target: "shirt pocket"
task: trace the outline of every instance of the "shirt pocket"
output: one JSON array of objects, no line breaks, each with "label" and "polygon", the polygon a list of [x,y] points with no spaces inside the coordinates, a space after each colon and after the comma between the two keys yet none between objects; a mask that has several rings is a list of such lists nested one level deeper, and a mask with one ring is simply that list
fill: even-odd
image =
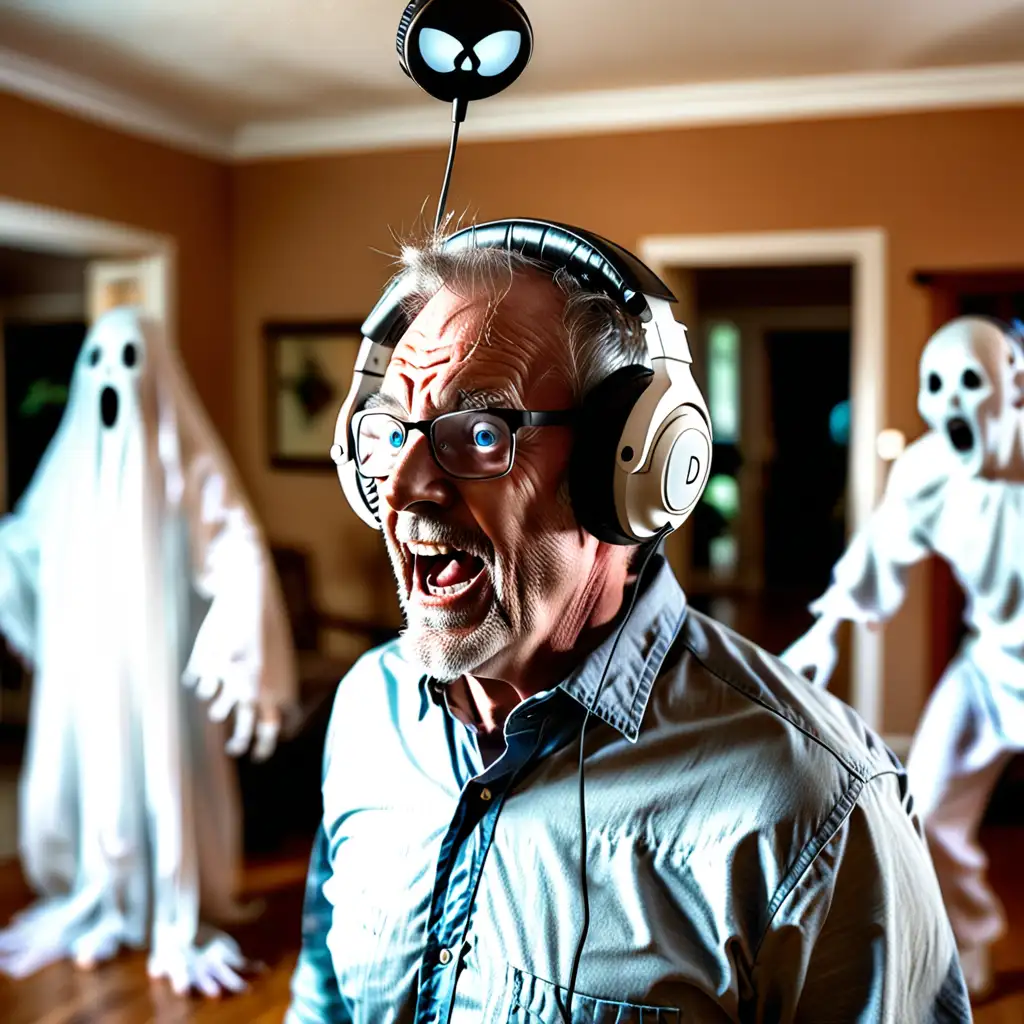
[{"label": "shirt pocket", "polygon": [[[562,1008],[565,1004],[567,989],[558,987],[516,968],[509,967],[507,977],[509,1013],[506,1024],[563,1024]],[[595,998],[574,990],[572,1005],[571,1024],[683,1024],[679,1009]]]}]

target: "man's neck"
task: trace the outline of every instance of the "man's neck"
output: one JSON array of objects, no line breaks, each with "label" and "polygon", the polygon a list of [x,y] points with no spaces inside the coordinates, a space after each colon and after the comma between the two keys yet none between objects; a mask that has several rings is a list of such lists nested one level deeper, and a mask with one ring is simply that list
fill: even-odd
[{"label": "man's neck", "polygon": [[518,704],[529,697],[552,688],[568,676],[609,634],[622,604],[625,589],[631,582],[626,561],[616,552],[610,551],[595,562],[595,571],[552,629],[532,645],[517,645],[516,651],[506,651],[473,673],[465,675],[451,684],[449,706],[454,714],[482,735],[501,735],[506,718]]}]

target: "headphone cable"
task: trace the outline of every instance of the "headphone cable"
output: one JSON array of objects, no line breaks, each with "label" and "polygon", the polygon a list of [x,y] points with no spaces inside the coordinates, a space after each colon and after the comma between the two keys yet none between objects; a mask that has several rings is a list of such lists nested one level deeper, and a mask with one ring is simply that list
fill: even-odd
[{"label": "headphone cable", "polygon": [[590,922],[590,913],[587,868],[588,849],[585,798],[584,745],[587,723],[596,707],[621,637],[634,609],[644,574],[653,555],[664,539],[673,529],[667,525],[651,538],[649,548],[643,558],[623,620],[619,626],[597,687],[584,716],[580,736],[578,770],[580,826],[580,882],[583,910],[583,920],[570,974],[566,1002],[562,1014],[564,1024],[571,1024],[571,1010],[577,976]]},{"label": "headphone cable", "polygon": [[446,205],[461,123],[465,118],[469,102],[457,97],[453,102],[452,120],[453,124],[448,156],[437,209],[434,228],[435,232],[440,230]]}]

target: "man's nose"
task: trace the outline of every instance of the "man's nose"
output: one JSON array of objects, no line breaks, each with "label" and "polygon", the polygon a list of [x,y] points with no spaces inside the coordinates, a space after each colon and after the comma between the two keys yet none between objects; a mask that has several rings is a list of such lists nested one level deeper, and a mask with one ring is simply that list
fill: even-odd
[{"label": "man's nose", "polygon": [[432,457],[427,437],[420,432],[411,432],[396,461],[390,475],[378,485],[379,494],[389,507],[396,511],[405,511],[420,503],[426,503],[447,507],[452,504],[455,494],[453,483],[443,472]]}]

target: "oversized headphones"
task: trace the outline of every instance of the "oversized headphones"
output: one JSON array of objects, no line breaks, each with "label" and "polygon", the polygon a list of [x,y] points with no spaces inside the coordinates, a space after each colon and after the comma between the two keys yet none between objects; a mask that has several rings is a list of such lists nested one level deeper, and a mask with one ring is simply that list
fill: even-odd
[{"label": "oversized headphones", "polygon": [[[692,375],[686,328],[672,317],[673,294],[652,270],[625,249],[593,233],[553,222],[525,219],[493,221],[458,231],[443,242],[442,249],[489,248],[518,252],[554,271],[563,270],[589,290],[606,294],[626,312],[640,318],[652,368],[637,364],[618,369],[591,391],[580,410],[569,471],[570,498],[577,521],[600,541],[637,545],[666,528],[677,529],[694,509],[706,485],[710,469],[712,435],[707,406]],[[352,418],[379,387],[395,347],[407,326],[403,304],[412,280],[407,273],[394,279],[362,325],[363,336],[349,392],[339,414],[331,453],[343,491],[353,509],[367,525],[380,529],[376,485],[356,472]]]}]

